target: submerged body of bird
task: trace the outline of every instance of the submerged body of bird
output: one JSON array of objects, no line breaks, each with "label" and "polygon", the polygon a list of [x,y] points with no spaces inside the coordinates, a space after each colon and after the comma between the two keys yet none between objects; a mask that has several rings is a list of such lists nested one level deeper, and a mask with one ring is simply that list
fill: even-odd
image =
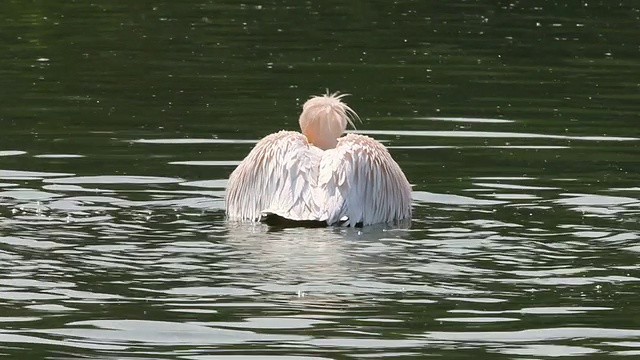
[{"label": "submerged body of bird", "polygon": [[339,225],[354,226],[411,221],[411,187],[400,167],[381,143],[370,137],[352,133],[342,136],[348,124],[353,125],[353,119],[359,119],[358,115],[341,100],[343,96],[336,93],[313,97],[304,104],[300,120],[301,133],[293,131],[281,131],[267,136],[258,142],[248,155],[231,174],[225,195],[227,218],[232,221],[272,221],[272,219],[304,225]]}]

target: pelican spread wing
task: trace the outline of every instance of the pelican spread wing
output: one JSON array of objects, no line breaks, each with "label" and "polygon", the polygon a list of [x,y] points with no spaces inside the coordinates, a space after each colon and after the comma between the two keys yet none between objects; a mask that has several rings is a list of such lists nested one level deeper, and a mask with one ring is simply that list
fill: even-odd
[{"label": "pelican spread wing", "polygon": [[355,226],[359,224],[368,225],[396,220],[407,219],[411,217],[411,201],[410,186],[404,174],[383,145],[370,137],[356,134],[349,134],[339,139],[336,148],[325,151],[320,163],[318,185],[316,192],[319,204],[324,204],[322,219],[326,217],[328,224],[342,222],[346,225]]},{"label": "pelican spread wing", "polygon": [[226,207],[227,217],[231,220],[240,220],[259,221],[263,212],[270,212],[291,220],[317,220],[319,212],[313,197],[312,189],[316,183],[319,160],[322,154],[321,150],[310,145],[303,134],[291,131],[281,131],[267,136],[258,142],[249,154],[230,176],[226,192]]}]

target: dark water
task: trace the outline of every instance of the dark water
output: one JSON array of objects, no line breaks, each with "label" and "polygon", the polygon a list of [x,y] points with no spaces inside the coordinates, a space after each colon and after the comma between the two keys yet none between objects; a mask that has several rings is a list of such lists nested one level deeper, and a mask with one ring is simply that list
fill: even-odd
[{"label": "dark water", "polygon": [[[534,359],[568,356],[640,355],[639,283],[640,221],[640,42],[640,8],[633,1],[519,2],[490,1],[218,2],[170,1],[110,2],[5,0],[0,7],[0,354],[15,359],[241,359],[446,358]],[[232,226],[224,223],[223,194],[227,176],[260,137],[283,128],[296,129],[300,106],[309,95],[322,93],[327,88],[353,94],[347,101],[365,120],[357,129],[386,143],[414,186],[414,219],[411,229],[297,229],[271,233],[264,226]]]}]

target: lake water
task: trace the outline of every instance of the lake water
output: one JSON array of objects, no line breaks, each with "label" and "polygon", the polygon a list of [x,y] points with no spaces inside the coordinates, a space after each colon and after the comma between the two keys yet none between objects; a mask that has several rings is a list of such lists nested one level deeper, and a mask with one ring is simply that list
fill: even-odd
[{"label": "lake water", "polygon": [[[640,50],[638,39],[640,8],[631,1],[522,2],[464,1],[318,1],[224,2],[172,1],[140,2],[30,1],[5,0],[0,7],[0,95],[0,354],[15,359],[293,359],[444,358],[537,359],[564,356],[640,356],[639,284],[640,220]],[[414,218],[410,230],[384,227],[271,230],[263,226],[234,226],[225,223],[223,192],[229,174],[259,138],[281,129],[295,129],[302,102],[328,89],[352,94],[346,101],[363,117],[357,131],[384,141],[413,184]]]}]

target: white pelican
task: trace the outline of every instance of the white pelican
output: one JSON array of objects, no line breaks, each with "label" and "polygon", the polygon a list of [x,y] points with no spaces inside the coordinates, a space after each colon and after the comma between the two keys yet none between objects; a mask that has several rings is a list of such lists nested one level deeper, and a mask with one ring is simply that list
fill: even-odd
[{"label": "white pelican", "polygon": [[268,223],[281,222],[303,225],[331,225],[358,226],[411,220],[411,187],[400,167],[381,143],[367,136],[352,133],[342,136],[348,124],[355,128],[353,120],[360,120],[359,116],[341,100],[346,94],[328,94],[320,96],[313,96],[304,105],[299,121],[302,133],[284,130],[271,134],[260,140],[230,176],[225,194],[227,219],[231,221],[260,221]]}]

